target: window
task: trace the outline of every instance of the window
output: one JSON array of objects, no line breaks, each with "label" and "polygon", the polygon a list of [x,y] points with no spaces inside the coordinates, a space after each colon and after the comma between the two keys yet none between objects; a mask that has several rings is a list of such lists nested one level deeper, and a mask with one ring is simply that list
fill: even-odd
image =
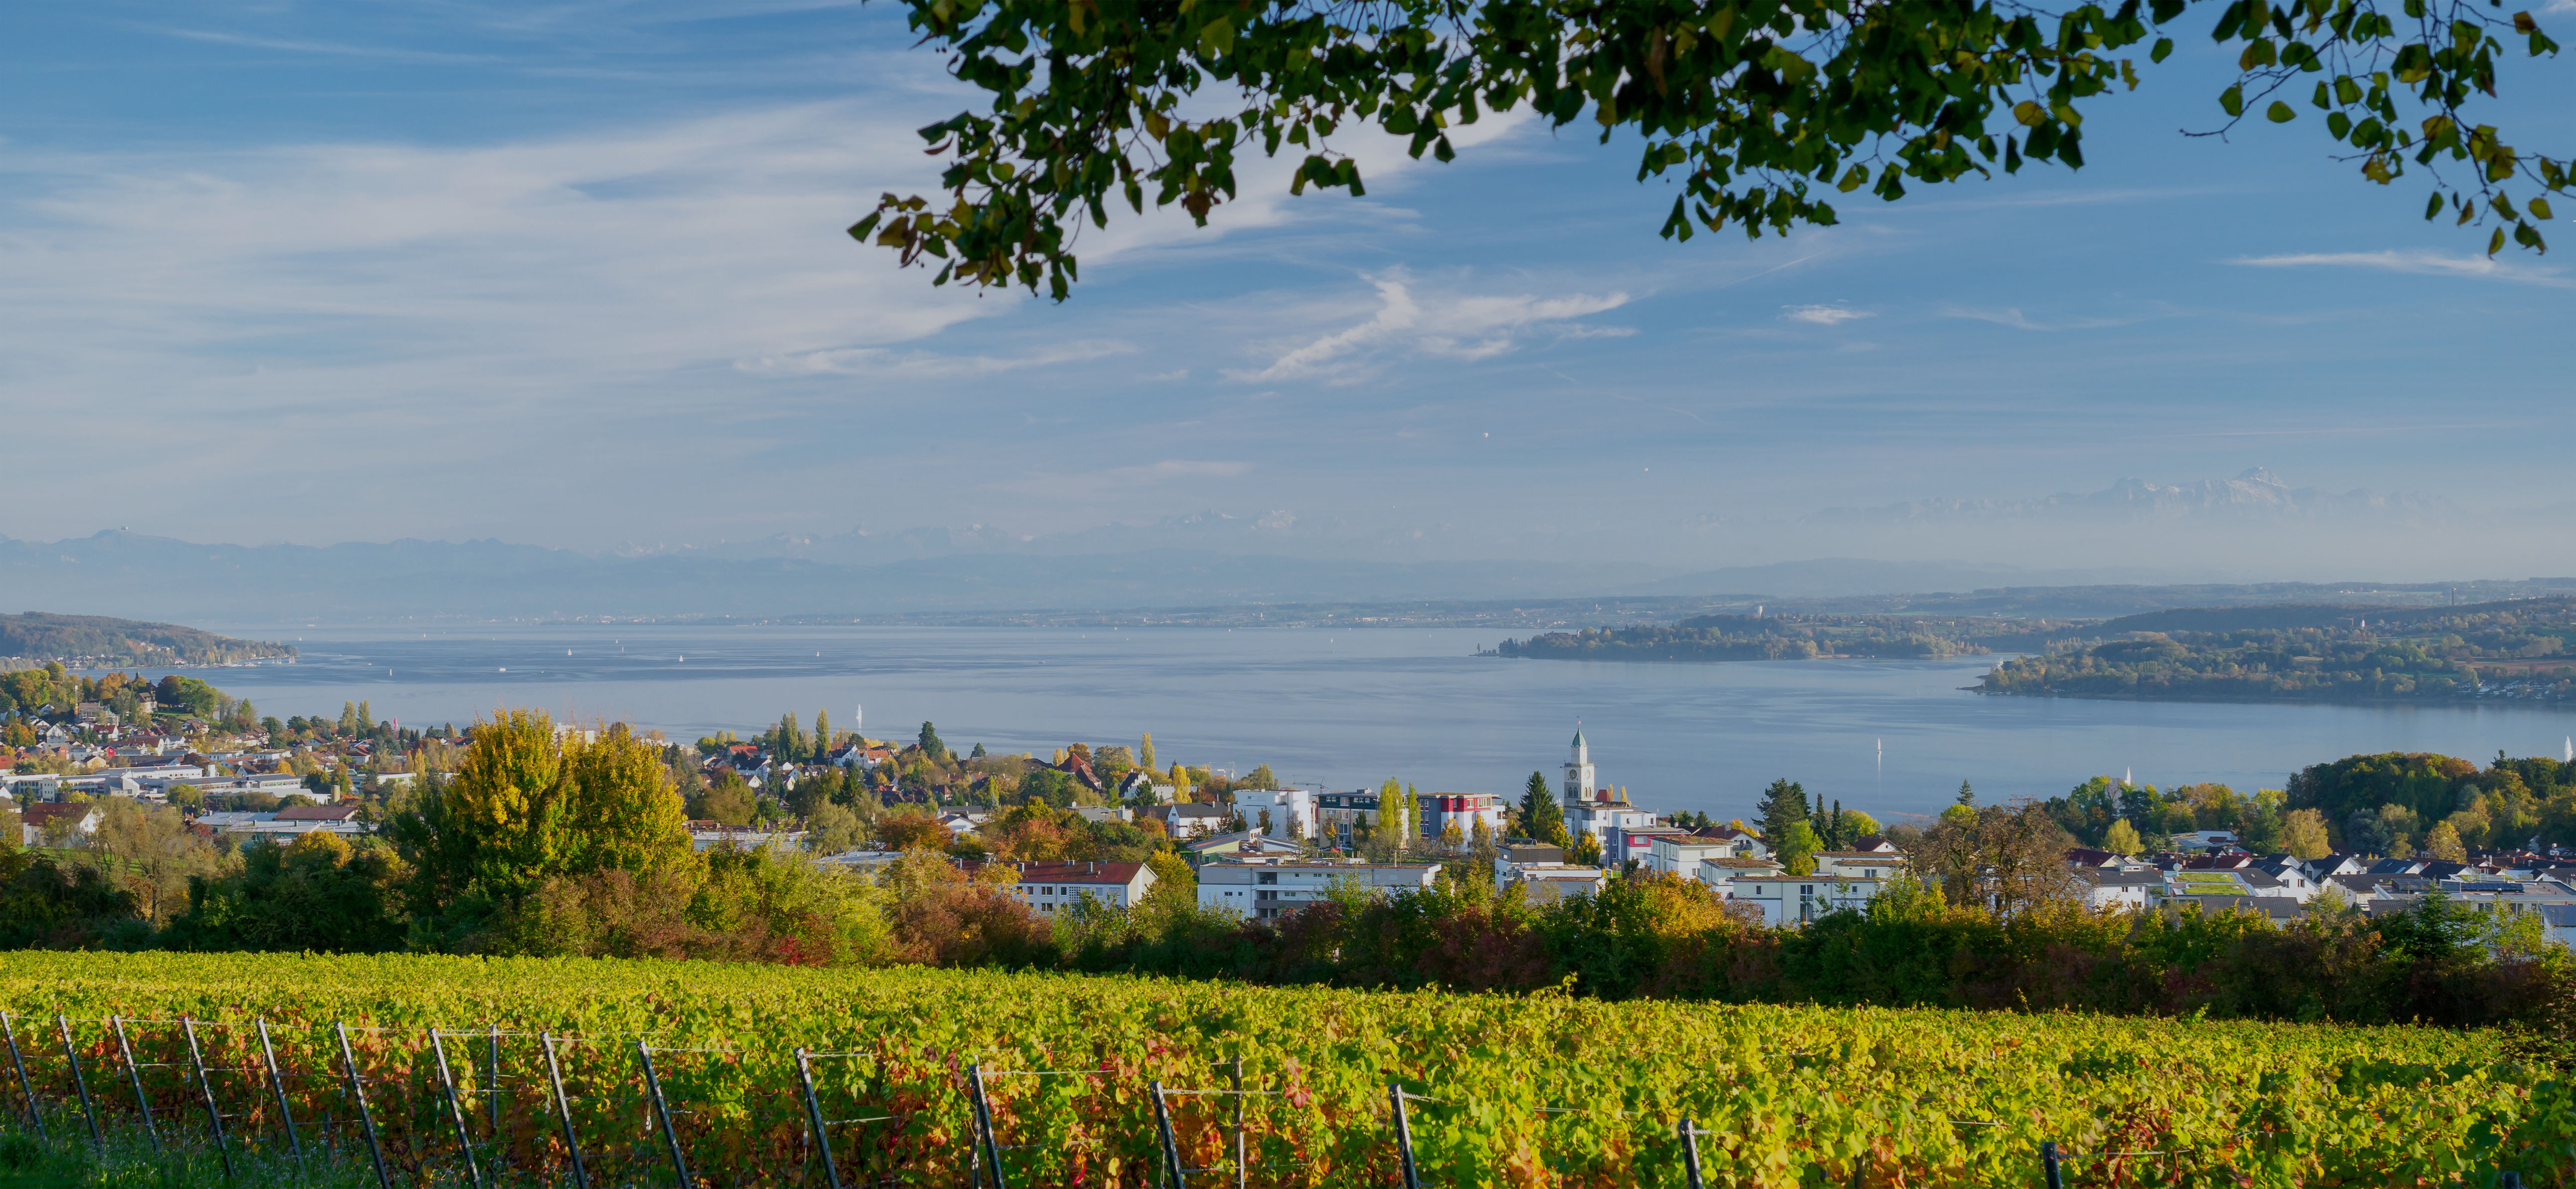
[{"label": "window", "polygon": [[1278,883],[1278,873],[1265,871],[1256,874],[1256,882],[1265,885],[1274,885]]},{"label": "window", "polygon": [[1800,891],[1801,896],[1813,895],[1813,885],[1802,885]]}]

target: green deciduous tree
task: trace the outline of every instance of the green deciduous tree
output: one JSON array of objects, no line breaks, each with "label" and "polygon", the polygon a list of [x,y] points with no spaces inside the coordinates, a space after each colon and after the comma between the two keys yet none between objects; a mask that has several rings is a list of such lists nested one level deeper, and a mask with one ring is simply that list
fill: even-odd
[{"label": "green deciduous tree", "polygon": [[2124,818],[2115,820],[2106,832],[2102,848],[2116,855],[2129,856],[2141,853],[2143,848],[2138,831]]},{"label": "green deciduous tree", "polygon": [[1773,857],[1782,864],[1785,872],[1792,876],[1805,876],[1813,873],[1817,867],[1816,855],[1826,850],[1826,844],[1808,821],[1792,822],[1775,837]]},{"label": "green deciduous tree", "polygon": [[[1828,190],[1896,200],[1912,186],[2017,171],[2027,159],[2082,166],[2083,114],[2107,93],[2139,85],[2138,60],[2165,61],[2191,0],[2134,0],[2049,11],[2012,0],[1892,0],[1860,7],[1823,0],[1595,5],[1566,0],[1413,0],[1391,5],[1338,0],[1128,7],[1032,0],[906,0],[911,26],[986,103],[920,130],[933,152],[949,157],[941,199],[887,194],[850,234],[896,251],[907,265],[941,261],[935,281],[1067,291],[1079,274],[1073,243],[1083,223],[1106,227],[1111,206],[1179,205],[1199,222],[1238,194],[1238,168],[1255,153],[1299,158],[1289,186],[1365,190],[1358,163],[1331,138],[1391,134],[1444,162],[1454,157],[1453,130],[1497,112],[1523,110],[1558,128],[1581,120],[1641,153],[1638,176],[1678,179],[1661,231],[1672,239],[1732,226],[1753,235],[1839,220]],[[2569,184],[2565,160],[2519,152],[2468,109],[2492,93],[2510,42],[2536,57],[2557,48],[2528,15],[2455,0],[2297,0],[2253,6],[2239,0],[2199,30],[2238,50],[2239,77],[2217,97],[2216,129],[2251,117],[2283,124],[2313,110],[2365,179],[2388,185],[2413,166],[2458,163],[2435,183],[2428,213],[2495,223],[2489,253],[2511,240],[2538,249],[2551,195]]]},{"label": "green deciduous tree", "polygon": [[468,944],[489,921],[518,912],[546,881],[612,870],[642,873],[694,870],[695,864],[679,799],[657,751],[620,725],[593,742],[563,747],[549,717],[540,712],[509,709],[474,725],[472,742],[454,775],[431,779],[406,809],[392,817],[385,830],[415,871],[404,881],[413,916],[430,934],[424,945]]}]

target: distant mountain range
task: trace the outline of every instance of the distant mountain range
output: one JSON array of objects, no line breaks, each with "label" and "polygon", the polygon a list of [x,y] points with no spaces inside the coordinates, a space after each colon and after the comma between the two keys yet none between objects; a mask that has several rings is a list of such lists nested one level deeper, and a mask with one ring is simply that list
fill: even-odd
[{"label": "distant mountain range", "polygon": [[49,543],[0,539],[0,598],[21,608],[243,624],[281,624],[308,620],[469,619],[866,617],[900,612],[1165,607],[1370,600],[1561,597],[1623,586],[1658,576],[1659,570],[1637,565],[1451,561],[1435,562],[1330,561],[1172,549],[1085,555],[966,553],[858,565],[780,556],[725,557],[703,552],[610,557],[490,540],[455,543],[415,540],[327,545],[210,545],[111,531]]},{"label": "distant mountain range", "polygon": [[2230,479],[2171,485],[2124,478],[2105,489],[2089,493],[2061,493],[2042,498],[2002,499],[1923,499],[1872,507],[1828,508],[1814,518],[1823,523],[1888,525],[1924,522],[2028,521],[2035,520],[2240,524],[2331,521],[2417,523],[2444,520],[2460,515],[2460,509],[2437,497],[2359,489],[2337,494],[2311,487],[2294,488],[2259,466]]}]

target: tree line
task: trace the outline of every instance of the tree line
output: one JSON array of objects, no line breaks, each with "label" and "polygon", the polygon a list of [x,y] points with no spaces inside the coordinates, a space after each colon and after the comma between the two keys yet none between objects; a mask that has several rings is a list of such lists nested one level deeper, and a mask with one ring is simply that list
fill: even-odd
[{"label": "tree line", "polygon": [[2495,695],[2481,686],[2510,687],[2516,696],[2556,702],[2576,694],[2576,600],[2552,599],[2455,609],[2394,612],[2376,619],[2369,608],[2351,608],[2343,623],[2134,634],[2134,638],[2068,648],[2006,662],[1983,678],[1979,692],[2006,695],[2167,699],[2450,702]]}]

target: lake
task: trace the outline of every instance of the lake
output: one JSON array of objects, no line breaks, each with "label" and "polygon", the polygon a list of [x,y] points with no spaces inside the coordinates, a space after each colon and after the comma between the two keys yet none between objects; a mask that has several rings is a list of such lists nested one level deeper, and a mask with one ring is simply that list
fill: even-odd
[{"label": "lake", "polygon": [[1071,742],[1130,744],[1152,731],[1161,760],[1245,771],[1266,762],[1285,780],[1348,788],[1396,777],[1432,791],[1516,793],[1534,768],[1555,778],[1579,719],[1604,779],[1647,808],[1748,816],[1762,786],[1780,775],[1878,816],[1938,811],[1968,779],[1983,799],[2054,795],[2096,773],[2160,784],[2219,781],[2241,788],[2279,787],[2297,767],[2362,751],[2435,751],[2485,761],[2498,752],[2559,755],[2576,716],[2531,706],[2391,707],[2192,704],[1985,697],[1961,691],[1998,658],[1673,664],[1508,660],[1471,654],[1496,642],[1492,630],[1142,630],[574,624],[417,630],[231,626],[215,631],[298,644],[301,663],[200,673],[270,715],[337,714],[344,700],[412,726],[468,721],[499,706],[536,706],[570,718],[632,721],[689,741],[723,728],[752,735],[792,709],[809,728],[818,707],[847,730],[862,708],[872,737],[908,739],[929,719],[951,747],[1047,753]]}]

